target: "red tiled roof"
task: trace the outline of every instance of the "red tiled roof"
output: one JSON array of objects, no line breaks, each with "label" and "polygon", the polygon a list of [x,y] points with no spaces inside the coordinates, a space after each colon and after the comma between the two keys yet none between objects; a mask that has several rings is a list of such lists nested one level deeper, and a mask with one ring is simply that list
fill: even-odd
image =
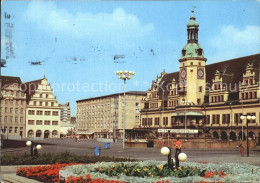
[{"label": "red tiled roof", "polygon": [[[220,73],[223,79],[223,83],[230,84],[232,88],[236,82],[236,84],[242,81],[243,75],[246,71],[246,68],[249,63],[254,65],[253,66],[254,70],[256,74],[256,81],[259,81],[260,58],[260,54],[254,54],[256,55],[252,55],[233,59],[212,64],[208,65],[207,64],[205,68],[206,70],[206,83],[212,84],[212,81],[215,76],[216,71],[217,69]],[[176,72],[165,74],[159,84],[160,85],[158,93],[160,99],[162,99],[167,100],[169,92],[169,91],[170,90],[165,87],[170,86],[169,83],[171,83],[173,78],[175,79],[178,84],[179,80],[179,72],[180,71]],[[164,96],[163,93],[163,89],[164,91]]]},{"label": "red tiled roof", "polygon": [[5,86],[4,85],[8,84],[17,83],[19,85],[22,83],[20,77],[8,76],[1,76],[0,79],[1,79],[1,83],[0,84],[1,88]]}]

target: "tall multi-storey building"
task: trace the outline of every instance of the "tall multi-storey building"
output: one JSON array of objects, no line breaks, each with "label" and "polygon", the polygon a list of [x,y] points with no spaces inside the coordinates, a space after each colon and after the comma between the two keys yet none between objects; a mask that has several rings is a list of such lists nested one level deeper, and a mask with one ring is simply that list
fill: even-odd
[{"label": "tall multi-storey building", "polygon": [[69,102],[64,103],[66,104],[59,104],[60,109],[61,107],[60,119],[61,121],[67,123],[71,123],[71,113],[70,106]]},{"label": "tall multi-storey building", "polygon": [[21,81],[19,77],[3,76],[1,76],[1,104],[0,108],[1,130],[1,134],[5,136],[5,138],[11,139],[14,138],[22,138],[26,136],[25,131],[26,127],[25,122],[26,98],[24,93],[21,88]]},{"label": "tall multi-storey building", "polygon": [[76,122],[76,117],[71,117],[71,124],[75,124]]},{"label": "tall multi-storey building", "polygon": [[160,135],[160,129],[198,129],[198,136],[211,136],[218,139],[233,140],[245,139],[247,135],[246,130],[248,124],[248,136],[252,139],[260,138],[260,54],[253,55],[220,62],[214,64],[206,65],[206,59],[202,48],[198,41],[198,31],[199,24],[193,14],[187,25],[187,43],[181,51],[181,56],[179,60],[179,71],[171,73],[162,72],[160,76],[155,79],[152,83],[151,89],[147,91],[147,97],[142,101],[141,120],[141,127],[154,132],[149,134]]},{"label": "tall multi-storey building", "polygon": [[[112,138],[113,137],[122,138],[122,131],[123,109],[123,105],[124,93],[118,93],[114,94],[86,99],[78,100],[77,103],[77,115],[76,117],[77,131],[80,135],[81,132],[86,132],[86,134],[94,134],[94,137]],[[125,121],[125,129],[131,129],[135,127],[140,127],[140,102],[142,98],[146,96],[146,92],[138,92],[135,91],[131,92],[126,92]]]},{"label": "tall multi-storey building", "polygon": [[54,95],[51,87],[44,75],[45,78],[25,83],[21,86],[26,93],[26,100],[27,104],[26,115],[26,137],[31,137],[54,138],[58,138],[60,134],[60,108],[56,99]]}]

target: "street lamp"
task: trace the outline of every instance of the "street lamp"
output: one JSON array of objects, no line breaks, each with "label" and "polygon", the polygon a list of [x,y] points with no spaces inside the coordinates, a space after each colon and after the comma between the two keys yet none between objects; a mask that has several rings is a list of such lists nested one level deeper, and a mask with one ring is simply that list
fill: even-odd
[{"label": "street lamp", "polygon": [[27,141],[26,144],[28,147],[31,147],[31,154],[32,158],[35,154],[35,156],[38,156],[38,149],[39,151],[42,147],[40,144],[36,145],[35,145],[33,141]]},{"label": "street lamp", "polygon": [[[248,116],[243,115],[239,118],[242,120],[247,119],[246,125],[247,127],[247,137],[246,135],[247,139],[247,157],[249,157],[249,145],[248,138],[249,134],[248,131],[248,121],[255,120],[256,118],[256,116],[252,115],[246,115]],[[242,131],[242,138],[243,136],[243,129]]]},{"label": "street lamp", "polygon": [[131,71],[127,71],[126,69],[125,71],[119,70],[121,71],[116,71],[116,75],[118,75],[118,78],[124,80],[124,101],[123,116],[123,124],[122,122],[123,128],[123,151],[125,148],[125,103],[126,105],[125,97],[126,99],[125,95],[126,81],[126,79],[130,80],[131,78],[135,73],[136,72]]},{"label": "street lamp", "polygon": [[248,129],[248,120],[251,120],[249,121],[257,119],[256,118],[253,114],[252,116],[248,115],[247,115],[247,120],[248,118],[246,125],[247,123],[247,157],[249,157],[249,149],[248,136],[249,136]]},{"label": "street lamp", "polygon": [[243,142],[243,121],[245,118],[245,116],[243,114],[242,116],[240,116],[241,121],[242,119],[242,135],[241,136]]}]

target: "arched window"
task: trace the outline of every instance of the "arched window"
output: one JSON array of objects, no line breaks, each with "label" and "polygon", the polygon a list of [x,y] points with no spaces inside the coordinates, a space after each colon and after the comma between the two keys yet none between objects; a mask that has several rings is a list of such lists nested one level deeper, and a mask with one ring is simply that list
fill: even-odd
[{"label": "arched window", "polygon": [[254,141],[255,137],[255,133],[251,131],[249,133],[249,138],[253,139]]},{"label": "arched window", "polygon": [[217,140],[219,137],[219,136],[217,132],[215,131],[214,130],[213,135]]},{"label": "arched window", "polygon": [[57,130],[53,130],[55,131],[52,131],[52,138],[57,138],[58,137],[58,133]]},{"label": "arched window", "polygon": [[33,130],[29,130],[28,133],[28,137],[34,137],[34,133]]},{"label": "arched window", "polygon": [[221,139],[223,140],[227,140],[227,133],[224,131],[222,131],[221,134]]},{"label": "arched window", "polygon": [[45,130],[44,133],[44,138],[49,138],[50,131],[49,130]]},{"label": "arched window", "polygon": [[230,140],[236,140],[236,136],[235,132],[231,131],[230,134]]},{"label": "arched window", "polygon": [[[240,130],[239,135],[239,140],[242,139],[242,132]],[[246,140],[246,137],[244,131],[243,134],[243,140]]]},{"label": "arched window", "polygon": [[41,130],[37,130],[36,133],[36,137],[41,137],[42,133],[42,131]]}]

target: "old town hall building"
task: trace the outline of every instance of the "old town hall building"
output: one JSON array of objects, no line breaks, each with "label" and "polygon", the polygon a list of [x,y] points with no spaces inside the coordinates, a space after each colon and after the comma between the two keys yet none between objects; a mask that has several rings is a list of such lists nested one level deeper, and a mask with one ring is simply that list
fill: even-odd
[{"label": "old town hall building", "polygon": [[[171,73],[162,72],[152,83],[151,89],[147,91],[147,95],[142,102],[141,119],[140,130],[146,131],[146,136],[159,137],[162,131],[157,129],[196,129],[196,134],[189,134],[189,137],[215,137],[216,139],[231,140],[236,140],[245,139],[247,134],[247,124],[248,126],[249,139],[258,139],[260,135],[260,85],[259,81],[260,59],[260,54],[253,55],[220,62],[208,65],[205,64],[207,60],[204,56],[203,49],[198,41],[198,31],[199,25],[194,15],[192,15],[187,25],[187,43],[181,51],[181,56],[179,60],[179,71]],[[171,136],[182,135],[174,133]]]}]

